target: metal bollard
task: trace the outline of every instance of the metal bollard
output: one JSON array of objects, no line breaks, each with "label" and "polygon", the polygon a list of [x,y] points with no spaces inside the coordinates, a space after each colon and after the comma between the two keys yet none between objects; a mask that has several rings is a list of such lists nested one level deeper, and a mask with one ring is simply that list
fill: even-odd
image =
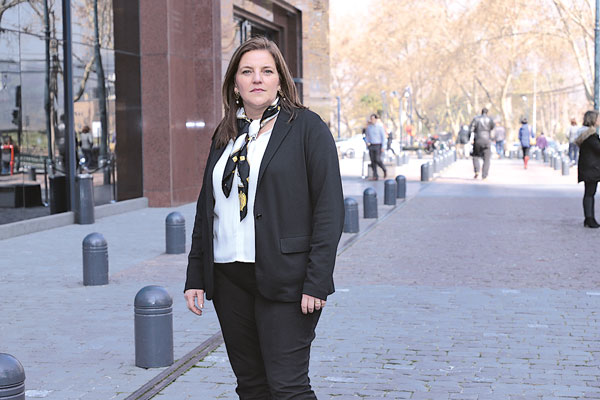
[{"label": "metal bollard", "polygon": [[351,198],[346,198],[344,201],[345,214],[344,215],[344,223],[343,232],[348,233],[355,233],[359,232],[359,222],[358,203],[355,199]]},{"label": "metal bollard", "polygon": [[546,151],[544,152],[543,153],[543,162],[545,163],[549,163],[550,159],[549,157],[549,153],[550,152]]},{"label": "metal bollard", "polygon": [[30,167],[28,170],[28,179],[32,181],[36,181],[36,168],[34,167]]},{"label": "metal bollard", "polygon": [[403,152],[403,162],[404,164],[408,164],[410,160],[410,154],[409,156],[408,152]]},{"label": "metal bollard", "polygon": [[142,368],[157,368],[171,366],[174,360],[173,343],[173,329],[172,298],[166,290],[159,286],[150,285],[143,288],[136,294],[134,302],[135,365]]},{"label": "metal bollard", "polygon": [[396,181],[392,179],[387,179],[384,183],[384,204],[387,205],[396,205],[396,194],[397,190],[396,185]]},{"label": "metal bollard", "polygon": [[428,172],[429,167],[429,163],[425,163],[421,164],[421,181],[423,181],[425,182],[429,180],[429,170]]},{"label": "metal bollard", "polygon": [[406,199],[406,177],[402,175],[398,175],[395,179],[396,183],[396,198]]},{"label": "metal bollard", "polygon": [[570,165],[569,159],[566,159],[566,158],[562,160],[562,175],[565,176],[569,175]]},{"label": "metal bollard", "polygon": [[107,243],[104,237],[99,233],[91,233],[84,238],[82,247],[83,249],[83,283],[85,286],[104,285],[108,284],[108,256]]},{"label": "metal bollard", "polygon": [[94,205],[93,178],[92,174],[77,174],[76,180],[77,206],[75,212],[75,219],[78,224],[92,224],[95,222]]},{"label": "metal bollard", "polygon": [[562,166],[561,160],[559,156],[557,154],[554,158],[554,170],[560,170]]},{"label": "metal bollard", "polygon": [[423,152],[420,148],[418,151],[417,149],[417,157],[418,159],[422,159],[423,157]]},{"label": "metal bollard", "polygon": [[178,254],[185,253],[185,246],[186,242],[185,231],[185,219],[181,213],[177,212],[171,212],[166,218],[166,254]]},{"label": "metal bollard", "polygon": [[434,158],[433,156],[432,167],[432,173],[439,173],[439,161],[436,155]]},{"label": "metal bollard", "polygon": [[4,353],[0,353],[0,400],[25,400],[25,373],[22,365],[16,358],[9,354]]},{"label": "metal bollard", "polygon": [[402,164],[402,157],[400,155],[396,155],[395,158],[396,166],[401,166]]},{"label": "metal bollard", "polygon": [[378,218],[377,201],[377,194],[374,188],[366,188],[363,193],[363,218]]}]

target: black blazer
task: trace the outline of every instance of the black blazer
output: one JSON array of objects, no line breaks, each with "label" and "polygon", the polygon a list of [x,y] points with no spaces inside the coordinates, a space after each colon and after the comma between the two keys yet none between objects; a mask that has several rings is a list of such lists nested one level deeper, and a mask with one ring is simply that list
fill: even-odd
[{"label": "black blazer", "polygon": [[[334,292],[333,272],[337,248],[343,227],[344,211],[342,187],[336,148],[333,138],[328,128],[318,115],[311,111],[300,109],[293,121],[289,122],[290,114],[282,109],[276,121],[260,166],[254,207],[256,255],[255,267],[258,290],[267,299],[287,302],[300,301],[303,293],[322,299]],[[191,249],[188,259],[187,277],[185,289],[204,289],[207,298],[211,299],[214,293],[213,210],[214,203],[212,178],[213,168],[225,149],[215,149],[213,141],[206,166],[202,188],[198,200]]]},{"label": "black blazer", "polygon": [[587,182],[596,182],[600,181],[600,139],[598,135],[594,133],[584,140],[580,148],[578,164],[578,182],[584,181]]}]

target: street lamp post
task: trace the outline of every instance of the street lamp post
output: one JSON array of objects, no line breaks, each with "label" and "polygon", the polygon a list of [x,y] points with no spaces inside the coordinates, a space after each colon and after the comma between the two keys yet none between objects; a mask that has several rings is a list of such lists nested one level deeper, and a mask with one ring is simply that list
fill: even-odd
[{"label": "street lamp post", "polygon": [[[600,110],[600,0],[596,0],[595,29],[595,57],[594,80],[594,110]],[[597,128],[596,131],[598,132],[600,128]]]},{"label": "street lamp post", "polygon": [[341,105],[340,96],[336,96],[337,102],[337,126],[338,136],[338,140],[341,139],[340,117]]}]

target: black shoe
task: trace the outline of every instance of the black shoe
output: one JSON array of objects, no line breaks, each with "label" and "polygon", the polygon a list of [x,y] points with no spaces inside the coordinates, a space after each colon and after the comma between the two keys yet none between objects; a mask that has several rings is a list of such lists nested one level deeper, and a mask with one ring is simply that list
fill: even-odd
[{"label": "black shoe", "polygon": [[387,176],[387,170],[384,170],[384,176],[382,177],[386,178]]},{"label": "black shoe", "polygon": [[584,227],[593,228],[600,228],[600,224],[594,219],[596,218],[585,218],[584,223]]}]

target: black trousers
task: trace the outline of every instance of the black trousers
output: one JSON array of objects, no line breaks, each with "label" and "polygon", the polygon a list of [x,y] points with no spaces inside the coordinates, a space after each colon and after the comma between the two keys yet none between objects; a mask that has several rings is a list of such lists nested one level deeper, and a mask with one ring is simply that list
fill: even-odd
[{"label": "black trousers", "polygon": [[489,146],[485,147],[480,146],[476,149],[474,149],[473,157],[473,161],[474,171],[477,175],[480,172],[481,168],[479,157],[483,159],[482,176],[483,179],[487,178],[489,172],[491,155],[491,150]]},{"label": "black trousers", "polygon": [[317,399],[311,388],[308,373],[311,344],[315,336],[315,330],[321,311],[305,315],[301,312],[300,301],[291,303],[271,301],[261,296],[257,289],[254,264],[236,262],[225,264],[215,264],[215,290],[213,301],[219,320],[231,366],[237,378],[236,392],[241,400],[258,400]]},{"label": "black trousers", "polygon": [[384,171],[384,175],[388,175],[385,167],[381,159],[381,155],[382,145],[380,144],[371,144],[369,147],[369,153],[371,164],[373,171],[373,178],[378,178],[377,167],[378,166]]}]

